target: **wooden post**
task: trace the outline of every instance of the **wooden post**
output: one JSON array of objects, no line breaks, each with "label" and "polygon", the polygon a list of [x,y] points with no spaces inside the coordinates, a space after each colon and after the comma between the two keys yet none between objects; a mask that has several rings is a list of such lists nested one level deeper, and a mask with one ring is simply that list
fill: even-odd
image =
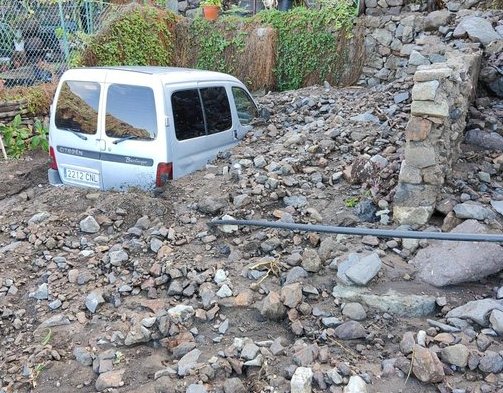
[{"label": "wooden post", "polygon": [[3,141],[2,135],[0,135],[0,148],[1,148],[4,159],[5,160],[7,160],[7,156]]}]

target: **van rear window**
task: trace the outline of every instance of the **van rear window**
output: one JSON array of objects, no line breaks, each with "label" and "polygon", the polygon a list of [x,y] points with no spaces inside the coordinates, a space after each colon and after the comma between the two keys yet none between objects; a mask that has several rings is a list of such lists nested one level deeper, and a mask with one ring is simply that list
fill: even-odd
[{"label": "van rear window", "polygon": [[155,103],[153,90],[149,87],[117,84],[112,84],[108,89],[106,107],[106,113],[105,128],[107,136],[115,138],[130,138],[148,140],[154,139],[157,132],[157,121]]},{"label": "van rear window", "polygon": [[96,134],[97,130],[98,107],[100,94],[100,85],[94,82],[80,81],[65,81],[62,86],[60,92],[56,106],[55,120],[55,124],[58,129],[68,130],[91,135]]},{"label": "van rear window", "polygon": [[174,92],[171,97],[171,101],[175,126],[175,134],[178,140],[184,140],[225,131],[229,130],[232,126],[232,117],[228,98],[225,87],[218,86],[198,89],[183,90]]}]

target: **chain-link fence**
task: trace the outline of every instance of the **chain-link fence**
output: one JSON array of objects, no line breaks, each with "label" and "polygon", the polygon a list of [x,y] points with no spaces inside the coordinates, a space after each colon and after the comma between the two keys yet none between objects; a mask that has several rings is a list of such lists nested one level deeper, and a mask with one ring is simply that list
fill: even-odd
[{"label": "chain-link fence", "polygon": [[111,12],[117,12],[121,6],[100,1],[82,0],[73,1],[59,0],[0,0],[0,78],[3,82],[5,87],[26,86],[53,81],[71,64],[73,52],[79,49],[85,36],[97,32],[101,27]]}]

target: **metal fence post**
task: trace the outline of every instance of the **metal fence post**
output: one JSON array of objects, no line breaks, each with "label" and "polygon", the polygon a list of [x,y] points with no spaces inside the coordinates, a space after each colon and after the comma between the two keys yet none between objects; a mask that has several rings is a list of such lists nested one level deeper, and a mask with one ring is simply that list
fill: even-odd
[{"label": "metal fence post", "polygon": [[62,0],[58,0],[58,7],[60,19],[61,26],[63,33],[62,37],[63,41],[63,47],[65,58],[65,60],[68,64],[69,58],[69,51],[68,38],[66,28],[65,19],[63,11]]}]

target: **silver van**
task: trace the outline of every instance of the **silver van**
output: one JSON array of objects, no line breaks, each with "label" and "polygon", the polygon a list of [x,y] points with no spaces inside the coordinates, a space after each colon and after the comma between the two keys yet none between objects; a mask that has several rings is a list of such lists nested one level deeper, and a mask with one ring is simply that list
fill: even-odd
[{"label": "silver van", "polygon": [[257,106],[243,83],[229,75],[215,72],[177,68],[147,67],[105,67],[74,69],[64,72],[57,88],[50,115],[49,138],[51,163],[48,175],[51,184],[65,184],[89,187],[105,190],[138,187],[145,189],[161,187],[169,180],[177,178],[201,168],[221,151],[228,149],[238,142],[251,127],[250,121],[258,115]]}]

